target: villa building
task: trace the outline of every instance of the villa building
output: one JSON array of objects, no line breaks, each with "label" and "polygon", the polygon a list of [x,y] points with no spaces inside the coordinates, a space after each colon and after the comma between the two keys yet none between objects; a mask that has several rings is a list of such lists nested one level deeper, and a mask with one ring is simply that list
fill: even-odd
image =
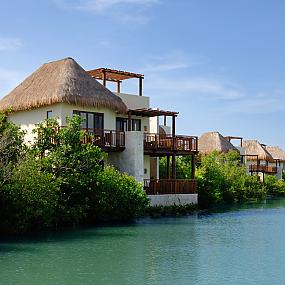
[{"label": "villa building", "polygon": [[[33,130],[36,124],[48,118],[56,118],[63,128],[66,124],[66,117],[76,114],[83,118],[82,127],[89,135],[83,142],[97,145],[107,152],[109,163],[117,167],[120,171],[125,172],[135,177],[137,181],[144,183],[144,188],[151,199],[151,205],[164,205],[197,203],[196,184],[194,178],[195,156],[198,152],[198,138],[193,136],[180,136],[176,134],[176,119],[178,112],[158,110],[150,108],[150,98],[143,95],[143,83],[144,75],[128,72],[103,68],[86,71],[72,58],[67,58],[62,60],[54,61],[43,65],[20,84],[0,101],[0,112],[11,108],[13,112],[9,115],[9,119],[26,131],[25,140],[26,144],[32,144],[34,140]],[[182,155],[192,155],[192,169],[193,177],[189,180],[182,180],[176,179],[176,157]],[[121,92],[122,81],[132,78],[138,79],[139,84],[138,95],[125,94]],[[165,156],[167,159],[167,179],[159,179],[159,158]],[[114,82],[117,86],[116,92],[110,91],[107,87],[107,82]],[[171,118],[171,126],[167,126],[167,117]],[[160,125],[160,117],[164,118],[164,124]]]}]

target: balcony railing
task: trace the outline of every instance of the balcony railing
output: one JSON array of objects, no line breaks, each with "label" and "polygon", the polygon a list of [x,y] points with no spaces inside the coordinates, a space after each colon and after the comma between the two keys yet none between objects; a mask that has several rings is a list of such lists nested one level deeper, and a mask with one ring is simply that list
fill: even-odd
[{"label": "balcony railing", "polygon": [[194,180],[180,179],[147,179],[145,180],[144,181],[144,189],[148,195],[152,195],[171,194],[191,194],[196,193],[196,181]]},{"label": "balcony railing", "polygon": [[144,149],[146,153],[164,151],[174,151],[182,153],[186,153],[189,152],[189,153],[198,151],[198,137],[194,136],[178,136],[164,135],[145,133],[144,136]]},{"label": "balcony railing", "polygon": [[90,129],[81,129],[85,131],[86,131],[86,135],[83,137],[82,142],[84,144],[91,143],[100,147],[105,150],[112,149],[120,149],[125,147],[125,132],[121,131],[107,130],[92,129],[88,128]]},{"label": "balcony railing", "polygon": [[257,172],[272,173],[272,174],[277,173],[277,167],[272,166],[260,165],[251,164],[250,166],[249,164],[249,172]]}]

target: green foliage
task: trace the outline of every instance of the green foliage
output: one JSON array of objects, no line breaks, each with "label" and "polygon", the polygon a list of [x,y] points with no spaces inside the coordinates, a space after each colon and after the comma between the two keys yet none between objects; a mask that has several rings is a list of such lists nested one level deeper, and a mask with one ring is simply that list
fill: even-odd
[{"label": "green foliage", "polygon": [[134,178],[126,174],[122,174],[110,167],[102,167],[102,161],[107,157],[98,147],[91,144],[82,144],[81,140],[85,133],[80,130],[81,119],[77,116],[67,119],[67,127],[59,128],[57,121],[52,119],[40,123],[34,131],[36,139],[32,149],[25,148],[23,142],[23,133],[3,116],[0,120],[0,135],[8,137],[10,143],[1,149],[8,159],[3,161],[6,167],[13,164],[14,168],[10,168],[10,175],[0,186],[0,231],[11,232],[22,232],[49,227],[76,225],[80,223],[117,220],[128,220],[134,218],[139,211],[148,205],[148,200],[140,184],[136,182]]},{"label": "green foliage", "polygon": [[0,228],[4,231],[9,232],[25,232],[29,230],[33,230],[53,225],[56,219],[56,210],[59,198],[59,182],[54,178],[52,174],[41,170],[41,160],[35,160],[33,156],[27,156],[13,171],[10,181],[3,186],[1,193],[5,199],[5,203],[1,208]]},{"label": "green foliage", "polygon": [[198,184],[199,202],[203,207],[208,207],[213,204],[224,202],[238,202],[253,198],[261,198],[265,196],[265,190],[262,183],[258,181],[257,177],[253,176],[247,176],[245,167],[240,165],[239,156],[236,152],[232,151],[228,153],[222,153],[214,152],[208,155],[201,156],[201,164],[196,172],[196,176]]},{"label": "green foliage", "polygon": [[265,177],[265,186],[266,190],[269,195],[280,196],[284,196],[285,194],[285,185],[284,180],[280,180],[275,176],[269,176],[269,175]]},{"label": "green foliage", "polygon": [[[180,156],[176,157],[176,175],[177,179],[191,179],[192,175],[191,166],[191,156]],[[164,179],[167,178],[167,172],[166,174],[167,165],[167,161],[166,157],[162,157],[159,161],[160,165],[160,170],[159,177],[164,178]],[[171,164],[171,160],[170,158],[170,162]]]},{"label": "green foliage", "polygon": [[149,202],[147,196],[143,190],[142,192],[142,185],[136,182],[134,178],[126,174],[122,174],[120,173],[112,167],[108,166],[102,171],[98,175],[96,179],[96,186],[93,192],[90,193],[90,203],[92,206],[89,211],[90,219],[97,221],[121,221],[133,219],[137,215],[147,206]]},{"label": "green foliage", "polygon": [[9,122],[6,114],[0,112],[0,188],[9,178],[12,170],[15,165],[23,154],[25,147],[23,143],[24,132],[20,130],[17,126]]}]

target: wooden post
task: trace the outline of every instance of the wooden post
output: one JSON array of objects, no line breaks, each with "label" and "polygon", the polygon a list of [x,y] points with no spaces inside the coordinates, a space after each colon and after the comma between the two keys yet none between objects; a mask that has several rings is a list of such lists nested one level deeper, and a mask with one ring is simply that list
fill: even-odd
[{"label": "wooden post", "polygon": [[192,177],[190,178],[195,179],[195,157],[192,153],[191,158],[191,169]]},{"label": "wooden post", "polygon": [[176,126],[175,121],[176,117],[174,114],[172,117],[172,136],[175,137],[176,130]]},{"label": "wooden post", "polygon": [[165,114],[164,116],[164,126],[166,126],[167,120],[167,118]]},{"label": "wooden post", "polygon": [[117,93],[120,93],[120,85],[121,81],[117,81]]},{"label": "wooden post", "polygon": [[143,89],[143,79],[141,76],[139,79],[139,96],[142,96],[143,94],[142,87]]},{"label": "wooden post", "polygon": [[103,72],[103,84],[106,88],[106,74],[105,70],[101,71]]},{"label": "wooden post", "polygon": [[167,155],[167,179],[170,179],[170,157],[171,156]]},{"label": "wooden post", "polygon": [[176,179],[176,156],[174,155],[172,155],[172,179]]},{"label": "wooden post", "polygon": [[128,112],[128,131],[131,131],[131,126],[132,128],[131,124],[132,126],[131,119],[131,114],[132,113]]}]

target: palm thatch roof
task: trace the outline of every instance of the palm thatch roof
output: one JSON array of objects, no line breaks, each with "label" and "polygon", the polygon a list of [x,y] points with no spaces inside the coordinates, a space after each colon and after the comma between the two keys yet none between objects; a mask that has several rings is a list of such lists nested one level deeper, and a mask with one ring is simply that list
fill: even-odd
[{"label": "palm thatch roof", "polygon": [[[245,155],[258,155],[258,159],[260,160],[264,160],[270,162],[274,162],[274,160],[270,153],[266,150],[264,146],[263,146],[256,140],[246,140],[244,141],[243,142],[243,148],[245,148]],[[256,160],[256,157],[251,157],[249,156],[245,158],[248,160]]]},{"label": "palm thatch roof", "polygon": [[232,150],[239,152],[237,148],[236,148],[218,132],[207,132],[202,135],[199,139],[199,145],[198,143],[199,148],[199,152],[204,154],[208,154],[214,151],[216,151],[226,153]]},{"label": "palm thatch roof", "polygon": [[44,64],[7,95],[0,101],[0,111],[4,111],[11,107],[14,112],[28,110],[57,103],[66,103],[84,107],[99,107],[108,108],[121,113],[125,113],[128,109],[121,99],[93,78],[72,58],[66,58],[61,60],[51,62]]},{"label": "palm thatch roof", "polygon": [[285,153],[280,147],[276,146],[267,146],[266,149],[274,159],[279,160],[283,162],[285,162]]}]

